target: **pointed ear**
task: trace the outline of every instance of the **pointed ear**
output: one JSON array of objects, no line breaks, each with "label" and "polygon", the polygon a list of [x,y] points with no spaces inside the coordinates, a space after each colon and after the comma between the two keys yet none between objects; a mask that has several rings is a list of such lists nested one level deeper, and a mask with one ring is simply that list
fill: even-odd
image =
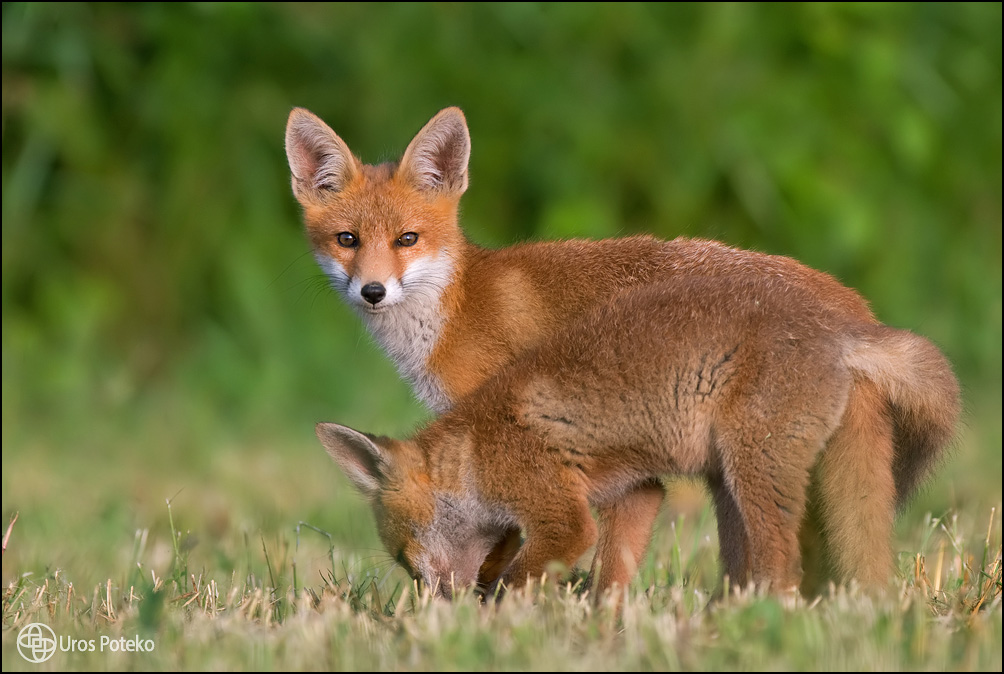
[{"label": "pointed ear", "polygon": [[345,188],[359,170],[357,161],[345,143],[319,118],[304,108],[294,108],[288,119],[285,137],[285,146],[288,162],[292,175],[293,193],[299,201],[317,201],[327,192],[338,192]]},{"label": "pointed ear", "polygon": [[367,498],[372,498],[378,491],[392,459],[391,455],[377,443],[383,439],[362,433],[347,427],[332,423],[318,423],[315,427],[315,432],[329,455],[339,466],[360,492]]},{"label": "pointed ear", "polygon": [[459,197],[466,190],[468,183],[468,164],[470,153],[470,138],[464,115],[458,107],[451,107],[443,110],[430,120],[409,144],[401,161],[399,171],[420,190],[443,193],[449,196]]}]

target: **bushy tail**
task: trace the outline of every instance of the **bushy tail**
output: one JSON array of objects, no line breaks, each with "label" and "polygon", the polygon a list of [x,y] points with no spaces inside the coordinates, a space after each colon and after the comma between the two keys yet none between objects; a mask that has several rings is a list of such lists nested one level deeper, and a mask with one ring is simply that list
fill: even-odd
[{"label": "bushy tail", "polygon": [[894,440],[893,470],[897,506],[901,506],[925,477],[954,437],[960,412],[960,391],[958,382],[948,361],[940,351],[927,340],[912,333],[883,326],[869,326],[844,359],[853,371],[873,383],[886,400],[893,424]]},{"label": "bushy tail", "polygon": [[[866,585],[881,587],[893,573],[891,541],[895,512],[932,469],[953,438],[960,408],[958,383],[947,360],[930,342],[913,334],[879,325],[866,325],[856,330],[844,359],[855,379],[840,426],[835,430],[817,463],[809,508],[809,520],[802,528],[801,539],[805,569],[802,591],[809,595],[821,590],[828,575],[843,583],[854,579]],[[823,538],[815,536],[817,529],[823,533]]]}]

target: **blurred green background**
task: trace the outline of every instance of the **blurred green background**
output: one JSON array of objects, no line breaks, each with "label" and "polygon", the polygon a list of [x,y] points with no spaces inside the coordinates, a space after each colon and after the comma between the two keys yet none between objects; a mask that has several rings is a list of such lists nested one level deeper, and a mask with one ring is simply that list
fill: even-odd
[{"label": "blurred green background", "polygon": [[298,519],[328,520],[325,490],[337,475],[313,440],[313,423],[330,419],[380,433],[405,434],[427,416],[352,314],[326,286],[303,236],[283,150],[284,121],[294,105],[317,112],[368,163],[397,159],[418,129],[443,106],[462,106],[472,132],[471,180],[461,220],[471,240],[492,247],[529,239],[650,233],[663,237],[698,236],[799,259],[862,291],[882,321],[929,336],[950,356],[964,385],[967,416],[959,446],[922,505],[936,507],[997,506],[1001,496],[1001,4],[985,4],[276,4],[3,4],[2,377],[3,515],[22,511],[22,539],[37,540],[34,558],[53,564],[57,540],[68,546],[125,535],[163,514],[165,497],[190,503],[189,525],[217,537],[235,529],[238,510],[245,528],[287,530]]}]

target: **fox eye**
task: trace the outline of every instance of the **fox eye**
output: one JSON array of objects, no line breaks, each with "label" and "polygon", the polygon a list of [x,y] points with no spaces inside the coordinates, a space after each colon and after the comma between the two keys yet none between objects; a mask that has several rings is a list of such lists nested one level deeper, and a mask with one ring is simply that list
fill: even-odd
[{"label": "fox eye", "polygon": [[398,242],[397,240],[398,245],[406,247],[413,246],[417,242],[419,235],[414,232],[408,232],[399,237]]},{"label": "fox eye", "polygon": [[337,242],[343,247],[351,248],[356,246],[358,242],[357,236],[349,232],[342,232],[337,235]]}]

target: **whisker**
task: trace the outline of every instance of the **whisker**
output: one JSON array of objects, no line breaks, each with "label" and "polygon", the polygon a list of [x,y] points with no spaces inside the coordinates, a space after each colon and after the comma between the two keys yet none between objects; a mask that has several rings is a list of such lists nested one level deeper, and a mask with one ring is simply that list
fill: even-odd
[{"label": "whisker", "polygon": [[312,255],[312,251],[307,251],[295,257],[272,281],[270,281],[267,287],[271,287],[283,276],[298,262],[304,257],[308,255]]},{"label": "whisker", "polygon": [[333,290],[325,278],[316,276],[299,282],[303,287],[296,301],[300,303],[307,292],[313,291],[311,302],[315,300],[317,296],[324,292]]}]

